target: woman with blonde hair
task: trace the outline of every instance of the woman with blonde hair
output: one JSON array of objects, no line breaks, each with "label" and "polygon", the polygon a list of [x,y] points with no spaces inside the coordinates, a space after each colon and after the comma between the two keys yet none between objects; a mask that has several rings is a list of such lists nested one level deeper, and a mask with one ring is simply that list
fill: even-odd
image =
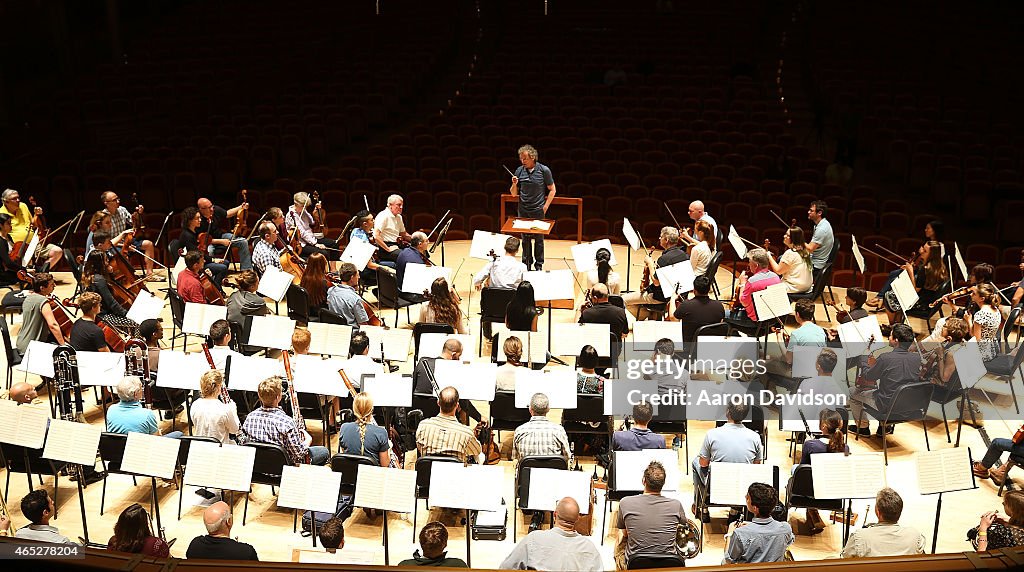
[{"label": "woman with blonde hair", "polygon": [[466,333],[461,310],[452,293],[447,282],[442,276],[432,281],[428,303],[421,307],[419,322],[424,323],[440,323],[450,325],[457,333],[462,334]]},{"label": "woman with blonde hair", "polygon": [[694,229],[695,237],[697,240],[690,252],[690,260],[693,270],[695,276],[704,275],[707,271],[716,248],[716,238],[714,229],[710,223],[704,220],[698,220],[695,224]]},{"label": "woman with blonde hair", "polygon": [[990,361],[999,355],[999,348],[998,337],[1002,316],[999,309],[1000,301],[999,295],[990,283],[983,283],[972,288],[971,299],[979,309],[973,314],[966,314],[965,318],[972,337],[978,341],[980,350],[984,361]]},{"label": "woman with blonde hair", "polygon": [[515,379],[517,370],[524,365],[521,361],[524,347],[521,340],[516,336],[509,336],[505,341],[502,348],[506,358],[505,363],[497,368],[496,381],[496,389],[500,391],[515,391]]},{"label": "woman with blonde hair", "polygon": [[341,427],[339,441],[339,447],[343,453],[365,456],[383,467],[389,466],[389,452],[387,431],[376,424],[373,418],[373,401],[369,394],[363,392],[356,395],[353,402],[353,413],[356,421],[344,423]]},{"label": "woman with blonde hair", "polygon": [[190,413],[193,424],[192,434],[196,436],[214,437],[223,444],[229,444],[231,435],[238,434],[240,426],[236,404],[232,401],[225,403],[220,400],[221,392],[224,380],[223,374],[218,370],[208,370],[201,375],[199,385],[202,398],[194,401],[191,406]]},{"label": "woman with blonde hair", "polygon": [[783,237],[783,242],[787,249],[777,262],[769,251],[769,262],[771,270],[780,276],[786,287],[788,293],[803,293],[809,291],[813,286],[811,257],[806,245],[803,230],[798,227],[790,227]]}]

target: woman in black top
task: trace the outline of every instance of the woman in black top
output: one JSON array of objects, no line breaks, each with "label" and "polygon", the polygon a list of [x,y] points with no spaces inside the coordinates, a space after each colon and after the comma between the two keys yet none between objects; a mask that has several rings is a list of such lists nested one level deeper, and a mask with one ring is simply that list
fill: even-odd
[{"label": "woman in black top", "polygon": [[507,307],[505,323],[508,328],[513,331],[536,331],[538,313],[535,303],[534,291],[532,285],[529,281],[523,281],[519,285],[512,299]]},{"label": "woman in black top", "polygon": [[10,236],[12,229],[12,216],[5,214],[0,214],[0,286],[6,286],[18,283],[17,272],[24,268],[21,264],[20,260],[13,260],[11,254],[14,244]]},{"label": "woman in black top", "polygon": [[111,284],[116,282],[110,274],[106,253],[94,249],[89,255],[84,264],[82,274],[82,286],[85,291],[94,292],[100,295],[102,307],[98,318],[116,329],[121,333],[130,337],[136,337],[138,332],[138,324],[126,317],[127,309],[117,301],[111,290]]},{"label": "woman in black top", "polygon": [[[184,209],[182,215],[182,231],[178,238],[178,247],[182,253],[194,250],[200,250],[198,242],[199,233],[198,229],[202,222],[202,218],[198,208],[190,206]],[[207,252],[203,251],[205,259],[204,269],[209,269],[213,275],[213,283],[220,289],[228,268],[222,259],[212,259]]]}]

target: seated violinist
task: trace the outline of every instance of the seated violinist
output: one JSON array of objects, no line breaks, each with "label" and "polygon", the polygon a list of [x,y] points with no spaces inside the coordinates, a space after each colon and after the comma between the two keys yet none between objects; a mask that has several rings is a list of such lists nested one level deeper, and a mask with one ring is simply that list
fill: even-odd
[{"label": "seated violinist", "polygon": [[101,309],[101,296],[94,292],[85,292],[79,296],[78,305],[82,313],[81,317],[73,324],[68,342],[77,351],[110,352],[106,341],[103,330],[95,323]]},{"label": "seated violinist", "polygon": [[204,259],[204,255],[197,250],[189,250],[185,255],[185,262],[186,268],[178,274],[177,281],[177,291],[180,297],[186,302],[205,304],[207,302],[200,276],[203,271]]},{"label": "seated violinist", "polygon": [[327,294],[332,284],[328,276],[328,270],[329,264],[327,258],[316,252],[307,257],[306,266],[302,273],[300,285],[306,292],[309,308],[309,315],[315,319],[319,316],[320,310],[326,307],[327,301]]},{"label": "seated violinist", "polygon": [[689,260],[689,256],[680,244],[680,236],[677,228],[667,226],[662,228],[659,237],[659,243],[663,251],[656,263],[649,255],[645,256],[645,264],[650,277],[650,283],[645,290],[624,295],[623,300],[626,310],[633,314],[638,320],[647,318],[652,314],[647,305],[664,306],[670,298],[665,296],[656,273],[657,269]]},{"label": "seated violinist", "polygon": [[629,326],[625,310],[608,302],[608,287],[601,282],[592,287],[590,291],[592,303],[591,307],[583,311],[579,319],[579,323],[609,324],[611,333],[624,340],[628,334]]},{"label": "seated violinist", "polygon": [[260,237],[255,246],[252,255],[253,266],[260,275],[266,272],[267,267],[273,266],[279,270],[282,270],[280,259],[281,253],[276,244],[279,239],[279,231],[277,226],[273,222],[265,221],[259,225],[258,232]]},{"label": "seated violinist", "polygon": [[[178,239],[178,248],[187,252],[195,250],[201,251],[198,229],[202,222],[202,218],[198,208],[189,206],[183,210],[182,217],[182,231]],[[213,284],[220,290],[222,281],[227,272],[227,266],[222,259],[209,259],[202,269],[209,269],[212,274]]]},{"label": "seated violinist", "polygon": [[327,297],[327,303],[328,309],[342,317],[348,325],[366,325],[369,321],[369,317],[364,305],[366,303],[355,289],[358,285],[359,275],[354,264],[346,262],[341,264],[339,273],[340,283],[337,283],[328,290]]},{"label": "seated violinist", "polygon": [[411,240],[411,236],[407,233],[402,215],[404,204],[404,200],[400,195],[394,194],[388,197],[387,207],[375,216],[374,223],[374,234],[373,238],[379,249],[382,260],[396,261],[400,251],[398,243],[400,239]]},{"label": "seated violinist", "polygon": [[812,276],[811,256],[806,247],[803,230],[799,227],[793,226],[787,230],[783,237],[783,242],[787,249],[777,262],[772,254],[768,251],[769,263],[772,271],[779,274],[786,287],[787,293],[802,293],[810,291],[813,287]]},{"label": "seated violinist", "polygon": [[735,302],[739,302],[739,308],[734,303],[734,308],[726,318],[726,322],[734,329],[750,334],[756,330],[758,319],[752,293],[763,290],[772,285],[781,283],[779,276],[770,270],[768,253],[763,248],[755,248],[748,251],[748,270],[741,273]]},{"label": "seated violinist", "polygon": [[[371,244],[376,244],[374,233],[374,226],[375,220],[373,214],[364,209],[357,212],[353,220],[353,227],[349,235],[350,243],[353,241],[359,241]],[[370,259],[365,268],[361,273],[363,283],[375,283],[377,270],[381,268],[383,272],[394,273],[395,263],[394,259],[374,261],[374,258],[380,258],[379,254]]]},{"label": "seated violinist", "polygon": [[91,252],[82,269],[81,284],[83,291],[96,292],[101,298],[104,310],[100,315],[100,319],[116,329],[125,336],[132,337],[137,336],[138,324],[132,320],[126,317],[127,311],[126,305],[130,306],[136,295],[137,289],[129,289],[111,274],[106,255],[98,248]]},{"label": "seated violinist", "polygon": [[[406,268],[408,264],[426,264],[429,259],[428,250],[431,244],[426,234],[418,231],[411,234],[410,244],[410,248],[403,249],[399,252],[396,263],[396,278],[400,292],[402,287]],[[421,303],[426,300],[421,294],[401,292],[401,297],[415,303]]]},{"label": "seated violinist", "polygon": [[226,317],[228,321],[244,326],[246,316],[264,316],[271,312],[264,298],[255,292],[259,285],[259,278],[253,270],[246,270],[237,275],[234,279],[238,289],[227,298],[226,303],[227,312]]},{"label": "seated violinist", "polygon": [[[37,273],[32,277],[31,292],[26,295],[22,307],[23,322],[16,341],[16,346],[19,352],[24,355],[31,341],[54,342],[62,346],[66,341],[53,311],[48,303],[48,299],[54,290],[55,284],[51,274],[47,273]],[[69,319],[65,314],[63,319]]]},{"label": "seated violinist", "polygon": [[[12,189],[6,189],[0,197],[4,203],[0,208],[0,214],[6,214],[12,217],[12,224],[11,237],[16,242],[29,241],[29,229],[32,228],[34,215],[43,216],[41,207],[35,207],[31,214],[27,204],[20,202],[19,191]],[[58,245],[52,243],[42,246],[39,251],[46,254],[49,269],[55,268],[63,256],[63,251]],[[39,236],[40,240],[44,239],[45,233]]]},{"label": "seated violinist", "polygon": [[[133,228],[132,214],[121,204],[118,195],[110,190],[101,194],[101,200],[111,217],[111,235],[115,237],[121,236],[125,231]],[[147,275],[154,275],[154,264],[155,248],[153,242],[142,237],[133,235],[132,247],[139,250],[145,254],[145,266]]]},{"label": "seated violinist", "polygon": [[439,323],[446,324],[452,327],[454,331],[460,334],[465,334],[466,330],[463,320],[463,315],[454,293],[443,277],[438,277],[433,281],[427,303],[421,307],[419,323]]},{"label": "seated violinist", "polygon": [[305,257],[315,252],[319,252],[324,255],[330,260],[339,260],[340,256],[337,241],[327,238],[317,238],[312,231],[313,218],[308,209],[319,206],[313,204],[309,194],[305,192],[297,192],[293,198],[293,205],[286,214],[285,219],[286,228],[289,233],[296,232],[301,250],[298,254]]},{"label": "seated violinist", "polygon": [[212,256],[217,252],[225,251],[229,248],[237,248],[239,256],[239,268],[244,271],[252,268],[252,265],[248,241],[241,237],[236,237],[230,232],[222,228],[223,223],[230,218],[236,218],[242,213],[247,213],[248,203],[244,203],[227,210],[216,206],[208,198],[201,198],[196,202],[201,215],[201,223],[198,231],[207,233],[211,238],[211,248],[207,255]]}]

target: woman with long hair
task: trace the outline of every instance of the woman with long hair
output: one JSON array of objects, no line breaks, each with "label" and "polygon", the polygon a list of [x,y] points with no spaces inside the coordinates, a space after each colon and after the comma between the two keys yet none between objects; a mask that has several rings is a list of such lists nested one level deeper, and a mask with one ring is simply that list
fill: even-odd
[{"label": "woman with long hair", "polygon": [[620,276],[616,271],[612,270],[610,263],[611,259],[611,253],[609,249],[605,248],[599,248],[595,254],[596,268],[590,270],[586,273],[587,289],[593,288],[594,284],[601,283],[607,286],[610,295],[618,295],[621,291],[621,281]]},{"label": "woman with long hair", "polygon": [[21,263],[19,255],[17,261],[11,255],[14,246],[14,242],[10,236],[13,224],[13,217],[7,214],[0,213],[0,285],[6,286],[18,283],[17,271],[24,269]]},{"label": "woman with long hair", "polygon": [[810,455],[817,453],[849,453],[849,448],[845,441],[845,436],[843,418],[837,410],[829,409],[822,409],[819,413],[819,428],[821,435],[817,438],[808,438],[803,445],[800,464],[810,464]]},{"label": "woman with long hair", "polygon": [[[943,243],[945,225],[940,219],[935,219],[926,224],[924,228],[925,244],[936,243],[938,252],[938,258],[943,258],[945,254],[945,247]],[[899,275],[903,271],[903,267],[894,269],[890,272],[886,281],[875,297],[867,302],[867,306],[877,309],[881,309],[885,303],[886,296],[890,292],[892,283]]]},{"label": "woman with long hair", "polygon": [[1006,513],[1005,517],[999,515],[997,511],[986,512],[981,515],[979,525],[969,530],[967,535],[978,552],[984,552],[994,549],[1020,546],[1024,545],[1024,491],[1006,491],[1003,496],[1003,507]]},{"label": "woman with long hair", "polygon": [[432,283],[427,304],[421,306],[419,321],[425,323],[436,323],[449,324],[458,334],[465,334],[466,330],[463,321],[462,312],[451,291],[446,280],[442,277],[438,277]]},{"label": "woman with long hair", "polygon": [[522,341],[517,336],[509,336],[505,341],[502,347],[506,360],[505,363],[497,368],[496,379],[496,389],[502,391],[514,391],[516,373],[519,368],[527,364],[522,363],[523,349]]},{"label": "woman with long hair", "polygon": [[989,283],[984,283],[973,287],[970,300],[980,308],[972,315],[968,313],[965,315],[972,337],[978,341],[983,360],[987,362],[999,355],[999,344],[998,340],[999,328],[1002,318],[999,308],[1000,300],[999,295],[994,286]]},{"label": "woman with long hair", "polygon": [[306,267],[299,284],[307,293],[311,313],[318,315],[320,309],[326,307],[327,291],[331,285],[327,280],[328,260],[324,255],[315,251],[306,258]]},{"label": "woman with long hair", "polygon": [[[941,243],[930,241],[921,246],[917,258],[923,262],[916,268],[910,260],[900,269],[907,271],[915,288],[919,295],[919,299],[913,308],[906,310],[927,310],[931,303],[939,299],[942,295],[943,284],[950,277],[941,255]],[[885,306],[890,324],[900,323],[904,320],[905,313],[891,288],[885,295]]]},{"label": "woman with long hair", "polygon": [[139,503],[134,503],[121,513],[114,527],[114,534],[108,541],[107,549],[127,553],[143,554],[147,556],[162,558],[169,557],[169,545],[160,538],[154,535],[148,512]]},{"label": "woman with long hair", "polygon": [[122,333],[134,338],[138,330],[138,324],[126,317],[127,311],[115,298],[110,285],[118,282],[111,276],[106,254],[99,250],[93,250],[86,259],[82,271],[81,283],[83,291],[91,291],[100,295],[102,303],[99,319],[115,328]]},{"label": "woman with long hair", "polygon": [[523,281],[518,286],[515,293],[506,310],[505,324],[511,331],[537,331],[537,321],[538,315],[533,287],[529,281]]},{"label": "woman with long hair", "polygon": [[343,453],[365,456],[383,467],[389,466],[388,435],[386,430],[376,424],[373,418],[373,401],[369,394],[364,392],[356,395],[353,401],[353,413],[356,421],[344,423],[340,430],[339,445]]},{"label": "woman with long hair", "polygon": [[771,270],[780,276],[787,289],[787,293],[803,293],[809,291],[813,286],[812,267],[810,254],[806,248],[804,233],[801,228],[795,226],[788,229],[783,238],[784,244],[787,248],[786,252],[776,261],[773,255],[769,252],[769,261]]},{"label": "woman with long hair", "polygon": [[693,270],[695,276],[704,275],[707,271],[716,248],[716,238],[714,229],[710,223],[704,220],[698,220],[694,226],[695,237],[697,240],[690,252],[690,260]]},{"label": "woman with long hair", "polygon": [[597,349],[590,345],[586,345],[581,350],[576,362],[577,372],[577,389],[578,393],[594,394],[602,394],[604,385],[606,379],[595,372],[599,361]]}]

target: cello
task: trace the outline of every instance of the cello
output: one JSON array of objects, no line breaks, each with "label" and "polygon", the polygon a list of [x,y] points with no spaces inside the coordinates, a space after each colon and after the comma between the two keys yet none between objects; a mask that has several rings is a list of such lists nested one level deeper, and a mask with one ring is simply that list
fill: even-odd
[{"label": "cello", "polygon": [[249,231],[247,224],[248,209],[247,202],[247,190],[243,189],[241,192],[242,198],[242,205],[236,214],[236,224],[232,230],[231,234],[235,237],[247,235]]},{"label": "cello", "polygon": [[[123,353],[126,347],[126,342],[115,329],[97,317],[94,323],[102,330],[106,344],[107,344],[112,352]],[[66,307],[79,308],[79,305],[66,298],[62,303]],[[71,327],[69,326],[66,338],[70,336]],[[50,301],[58,305],[54,299]],[[62,335],[64,334],[63,325],[62,327]]]}]

